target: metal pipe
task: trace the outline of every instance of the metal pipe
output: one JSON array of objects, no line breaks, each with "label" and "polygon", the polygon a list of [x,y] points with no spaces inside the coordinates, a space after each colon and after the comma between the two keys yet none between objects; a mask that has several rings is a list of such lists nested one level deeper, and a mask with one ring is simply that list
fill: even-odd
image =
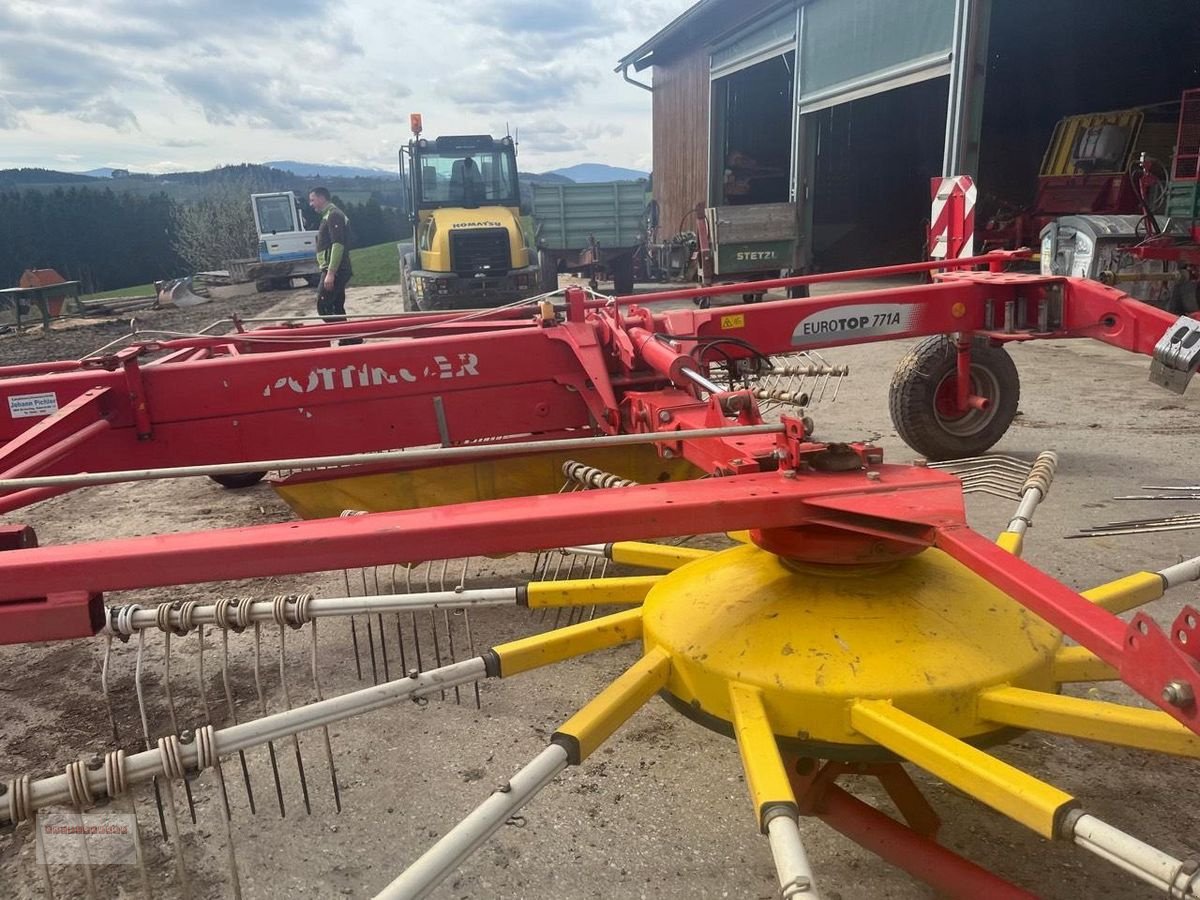
[{"label": "metal pipe", "polygon": [[1064,536],[1068,539],[1072,539],[1143,534],[1169,532],[1200,529],[1200,519],[1190,522],[1174,524],[1150,525],[1135,527],[1103,530],[1094,529],[1079,533]]},{"label": "metal pipe", "polygon": [[568,766],[567,749],[554,743],[543,751],[444,836],[376,896],[376,900],[415,900],[425,897],[520,809]]},{"label": "metal pipe", "polygon": [[[384,613],[517,605],[521,588],[490,588],[458,591],[451,590],[425,593],[323,598],[312,597],[307,601],[304,621],[297,619],[297,605],[291,604],[286,609],[287,624],[300,625],[309,618]],[[119,635],[127,635],[140,630],[158,627],[158,608],[134,605],[108,607],[106,632]],[[217,616],[217,603],[198,605],[190,611],[187,622],[182,622],[182,609],[170,609],[167,623],[174,629],[190,626],[213,625],[224,627],[228,624]],[[240,610],[241,620],[250,624],[276,621],[274,599],[249,600],[249,611]]]},{"label": "metal pipe", "polygon": [[1097,280],[1104,284],[1112,286],[1116,284],[1160,281],[1165,282],[1180,282],[1186,280],[1186,272],[1179,271],[1155,273],[1151,272],[1115,272],[1106,270],[1101,272]]},{"label": "metal pipe", "polygon": [[683,440],[784,433],[782,423],[652,433],[607,435],[587,438],[460,446],[419,450],[402,450],[330,456],[252,461],[248,462],[116,471],[0,480],[0,492],[39,487],[79,486],[209,475],[222,475],[275,470],[357,465],[384,462],[419,462],[466,458],[504,456],[555,450],[585,450],[603,446],[617,446],[664,442],[673,443]]},{"label": "metal pipe", "polygon": [[43,488],[24,490],[9,494],[0,497],[0,514],[4,514],[68,492],[73,488],[67,485],[54,488]]},{"label": "metal pipe", "polygon": [[31,375],[57,373],[73,371],[81,366],[79,360],[64,360],[38,363],[14,364],[0,367],[0,378],[15,377],[25,375]]},{"label": "metal pipe", "polygon": [[582,556],[598,558],[608,558],[608,552],[609,544],[589,544],[585,545],[578,545],[562,548],[564,553],[570,553]]},{"label": "metal pipe", "polygon": [[626,63],[621,69],[622,78],[626,82],[649,92],[653,93],[653,87],[642,82],[636,80],[627,73],[631,63]]},{"label": "metal pipe", "polygon": [[[964,414],[972,407],[971,380],[971,360],[972,338],[959,333],[955,335],[956,355],[955,400],[955,409],[958,414]],[[976,396],[974,399],[983,399]],[[984,407],[975,407],[981,409]]]},{"label": "metal pipe", "polygon": [[[758,281],[731,283],[699,288],[692,288],[613,297],[607,300],[584,302],[585,309],[602,308],[613,304],[622,305],[741,293],[760,293],[772,289],[813,284],[886,277],[948,269],[968,268],[994,262],[1008,262],[1029,258],[1033,252],[1029,250],[995,252],[978,256],[912,263]],[[790,302],[804,304],[803,300]]]},{"label": "metal pipe", "polygon": [[1139,501],[1162,501],[1166,500],[1183,501],[1191,501],[1200,500],[1200,493],[1177,493],[1170,494],[1158,494],[1126,495],[1114,497],[1113,500],[1124,501],[1136,500]]},{"label": "metal pipe", "polygon": [[1200,863],[1195,860],[1181,861],[1082,811],[1077,811],[1068,818],[1066,825],[1073,842],[1174,898],[1200,898]]},{"label": "metal pipe", "polygon": [[33,454],[4,471],[0,473],[0,478],[16,478],[35,471],[57,461],[64,455],[97,435],[110,429],[111,423],[106,419],[99,419],[88,424],[76,431],[67,435],[40,451]]},{"label": "metal pipe", "polygon": [[[243,319],[239,322],[272,322],[273,327],[216,335],[207,334],[211,330],[222,325],[233,324],[231,320],[218,320],[197,333],[188,335],[160,330],[137,330],[121,336],[89,353],[82,360],[50,364],[63,367],[58,371],[69,371],[80,366],[87,360],[100,357],[110,348],[145,335],[173,335],[174,339],[147,342],[146,349],[150,350],[216,346],[244,342],[276,343],[283,345],[289,342],[320,339],[345,334],[356,334],[354,326],[372,322],[380,327],[395,323],[394,328],[384,327],[364,334],[375,337],[385,337],[392,333],[404,333],[420,327],[469,322],[480,324],[505,324],[511,326],[523,324],[516,314],[536,308],[536,297],[499,307],[439,313],[396,313],[385,316],[346,316],[348,322],[294,327],[286,324],[293,321],[317,320],[321,317],[287,317]],[[46,371],[41,364],[29,364],[37,367],[35,371]],[[0,368],[0,378],[6,373],[5,368]]]},{"label": "metal pipe", "polygon": [[1183,584],[1200,580],[1200,555],[1157,571],[1164,581],[1165,588],[1169,589]]},{"label": "metal pipe", "polygon": [[1124,520],[1106,523],[1096,526],[1086,527],[1080,530],[1089,531],[1129,526],[1152,525],[1196,521],[1200,521],[1200,514],[1181,514],[1165,517],[1153,517],[1144,519]]},{"label": "metal pipe", "polygon": [[724,389],[714,383],[695,370],[688,368],[683,368],[681,372],[683,376],[707,392],[712,395],[723,393]]},{"label": "metal pipe", "polygon": [[[481,656],[439,668],[218,730],[213,733],[213,759],[224,756],[310,729],[390,706],[408,698],[419,698],[450,687],[467,683],[487,677],[486,663]],[[67,804],[71,798],[67,774],[62,774],[34,781],[30,786],[30,813],[49,806]],[[125,757],[125,783],[132,785],[168,774],[160,749],[151,749]],[[184,769],[193,770],[198,768],[199,754],[196,741],[181,742],[178,748]],[[101,768],[84,772],[93,797],[107,796],[105,771]],[[0,825],[8,823],[8,804],[0,804]]]},{"label": "metal pipe", "polygon": [[793,809],[782,806],[764,812],[768,837],[780,887],[780,898],[787,900],[800,896],[819,900],[811,865],[801,839],[797,820]]},{"label": "metal pipe", "polygon": [[923,836],[855,797],[836,785],[829,785],[822,793],[821,804],[816,814],[827,824],[860,846],[947,896],[958,897],[985,897],[991,900],[1034,900],[1035,896]]}]

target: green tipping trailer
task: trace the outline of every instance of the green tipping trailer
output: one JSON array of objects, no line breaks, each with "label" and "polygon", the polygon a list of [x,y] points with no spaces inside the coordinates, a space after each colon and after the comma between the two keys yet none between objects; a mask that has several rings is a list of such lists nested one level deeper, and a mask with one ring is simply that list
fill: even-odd
[{"label": "green tipping trailer", "polygon": [[618,294],[631,292],[633,288],[634,256],[643,239],[645,209],[649,200],[649,185],[645,180],[597,183],[533,183],[532,188],[532,213],[543,291],[556,289],[558,273],[569,272],[587,275],[595,282],[610,277]]}]

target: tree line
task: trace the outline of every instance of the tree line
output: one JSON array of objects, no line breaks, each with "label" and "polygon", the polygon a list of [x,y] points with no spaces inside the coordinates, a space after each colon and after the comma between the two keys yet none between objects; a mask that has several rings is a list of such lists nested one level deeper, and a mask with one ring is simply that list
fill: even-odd
[{"label": "tree line", "polygon": [[[257,241],[249,194],[275,188],[235,178],[207,188],[198,199],[188,202],[176,200],[162,192],[145,194],[88,187],[59,187],[52,190],[0,189],[0,287],[16,286],[25,269],[52,268],[68,280],[80,280],[85,292],[105,291],[223,267],[225,260],[257,256]],[[403,210],[381,204],[373,195],[362,203],[337,203],[351,220],[356,246],[360,247],[404,239],[412,233]],[[310,217],[308,227],[318,224]]]}]

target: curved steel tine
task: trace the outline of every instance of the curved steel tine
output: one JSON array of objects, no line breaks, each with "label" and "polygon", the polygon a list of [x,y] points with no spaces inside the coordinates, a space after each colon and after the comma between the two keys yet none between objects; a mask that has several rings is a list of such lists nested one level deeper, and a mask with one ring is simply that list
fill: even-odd
[{"label": "curved steel tine", "polygon": [[[230,721],[234,724],[238,724],[235,702],[228,674],[228,622],[221,622],[221,644],[222,648],[221,667],[221,676],[227,711]],[[256,814],[256,807],[248,765],[244,750],[239,750],[238,753],[249,806],[252,815]]]},{"label": "curved steel tine", "polygon": [[[402,625],[401,613],[395,612],[395,621],[401,666],[401,675],[407,674],[408,670]],[[390,591],[393,595],[397,593],[396,577],[396,571],[397,565],[392,565],[390,575]]]},{"label": "curved steel tine", "polygon": [[[385,681],[390,681],[389,661],[386,646],[386,635],[383,617],[383,613],[377,613],[376,616],[379,634],[380,649]],[[378,572],[380,567],[372,567],[372,575],[374,586],[374,595],[379,596],[380,592]]]},{"label": "curved steel tine", "polygon": [[[424,667],[421,652],[419,636],[419,629],[416,611],[410,612],[410,621],[413,638],[418,671],[424,671]],[[412,586],[411,582],[412,566],[405,568],[405,592],[411,594],[412,592]]]},{"label": "curved steel tine", "polygon": [[[370,657],[373,684],[379,684],[373,630],[370,613],[367,613],[364,617],[366,626]],[[366,576],[366,569],[359,569],[360,573],[362,586],[362,596],[366,597],[369,593]]]},{"label": "curved steel tine", "polygon": [[[169,777],[163,780],[170,816],[171,836],[175,844],[176,877],[185,898],[190,897],[190,884],[187,876],[181,830],[179,824],[172,781]],[[145,629],[138,631],[138,647],[135,668],[135,690],[138,702],[146,750],[152,749],[142,687],[142,677],[145,642]],[[166,822],[162,818],[162,805],[156,782],[156,798],[159,802],[160,820],[165,840],[167,835]]]},{"label": "curved steel tine", "polygon": [[[320,701],[324,699],[319,676],[319,670],[317,628],[318,620],[314,618],[309,622],[311,651],[311,670],[316,700]],[[340,791],[331,746],[329,731],[327,725],[322,725],[322,730],[325,753],[331,780],[336,811],[341,813]]]},{"label": "curved steel tine", "polygon": [[[355,616],[351,615],[349,619],[351,634],[355,657],[357,680],[362,681],[362,674],[361,659],[355,620]],[[344,583],[346,596],[351,596],[351,593],[348,570],[343,570]]]},{"label": "curved steel tine", "polygon": [[[263,717],[269,714],[261,682],[261,654],[260,650],[261,636],[261,624],[256,622],[253,627],[254,631],[254,652],[253,657],[254,679],[260,713]],[[267,744],[270,763],[273,775],[281,818],[286,817],[285,805],[275,749],[272,741],[268,739]]]},{"label": "curved steel tine", "polygon": [[[430,614],[431,628],[435,654],[435,661],[438,668],[442,667],[442,658],[438,632],[438,626],[436,610],[431,609]],[[425,580],[427,592],[432,592],[432,587],[431,574],[433,561],[426,562],[426,571]],[[445,689],[440,690],[440,698],[445,701]],[[444,568],[442,582],[444,588]]]},{"label": "curved steel tine", "polygon": [[[177,717],[172,688],[171,657],[171,632],[169,629],[163,632],[164,638],[164,688],[172,734],[179,736],[180,732]],[[195,804],[190,782],[186,777],[183,781],[190,816],[193,826],[197,823]]]},{"label": "curved steel tine", "polygon": [[[463,612],[468,646],[468,652],[471,659],[476,656],[470,616],[470,611],[464,608]],[[473,683],[476,706],[477,710],[481,709],[481,690],[479,681],[475,680]],[[461,581],[465,587],[465,582],[470,560],[469,556],[464,564]]]},{"label": "curved steel tine", "polygon": [[112,706],[108,683],[108,676],[112,647],[113,636],[110,632],[105,635],[105,646],[101,669],[101,686],[107,713],[111,729],[114,746],[119,746],[121,742],[118,727]]},{"label": "curved steel tine", "polygon": [[[214,766],[222,799],[222,817],[225,827],[232,887],[234,892],[235,900],[241,897],[241,889],[231,822],[232,818],[227,785],[221,760],[219,754],[214,760]],[[197,658],[197,677],[199,693],[205,724],[214,725],[208,700],[204,674],[204,654],[205,626],[201,624],[196,627],[199,644]],[[149,897],[149,887],[147,883],[146,892]]]},{"label": "curved steel tine", "polygon": [[[150,735],[144,701],[142,686],[142,669],[144,653],[144,631],[138,631],[138,645],[135,663],[135,694],[137,699],[145,749],[151,749]],[[152,779],[160,827],[160,832],[164,841],[169,840],[160,784],[157,776]]]},{"label": "curved steel tine", "polygon": [[[282,694],[286,711],[292,709],[286,671],[286,631],[287,625],[283,622],[279,622],[279,668]],[[311,815],[311,804],[302,755],[298,734],[293,732],[291,736],[306,814]]]}]

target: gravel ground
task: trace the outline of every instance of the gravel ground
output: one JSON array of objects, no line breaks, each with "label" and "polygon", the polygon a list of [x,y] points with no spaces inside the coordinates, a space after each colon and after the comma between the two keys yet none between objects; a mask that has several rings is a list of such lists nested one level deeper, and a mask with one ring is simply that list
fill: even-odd
[{"label": "gravel ground", "polygon": [[[251,818],[239,761],[227,759],[223,768],[233,815],[232,839],[243,897],[370,897],[454,823],[543,748],[551,731],[637,657],[634,648],[620,648],[504,682],[482,684],[480,710],[471,693],[383,710],[334,726],[330,735],[344,810],[336,815],[320,734],[300,738],[313,812],[305,814],[292,743],[275,742],[287,817],[280,817],[268,751],[246,753],[258,814]],[[768,898],[777,895],[769,849],[756,830],[734,743],[689,722],[655,699],[584,765],[567,771],[435,892],[436,898]],[[1199,429],[1200,392],[1177,398],[1147,383],[1148,360],[1090,343],[1063,341],[1013,349],[1023,384],[1020,416],[996,451],[1027,456],[1052,447],[1063,457],[1059,475],[1027,544],[1027,559],[1079,589],[1143,568],[1155,569],[1200,553],[1200,531],[1079,541],[1062,540],[1080,526],[1126,517],[1131,507],[1111,499],[1144,483],[1195,482],[1185,451]],[[1200,805],[1196,762],[1029,733],[996,750],[998,756],[1078,796],[1087,810],[1180,857],[1200,852],[1195,811]],[[19,773],[52,774],[77,757],[113,744],[99,679],[106,645],[99,640],[0,648],[0,780]],[[4,519],[34,524],[44,544],[285,520],[290,512],[266,485],[232,493],[197,479],[96,488],[46,502]],[[913,773],[942,818],[941,841],[1042,897],[1158,897],[1109,865],[1071,847],[1048,843],[933,778]],[[909,341],[828,352],[853,372],[835,404],[814,411],[822,439],[875,438],[893,462],[911,459],[889,422],[885,388]],[[824,898],[923,898],[934,893],[813,820],[801,824]],[[191,897],[225,897],[233,894],[219,784],[211,771],[192,783],[198,822],[191,824],[182,790],[175,791]],[[212,305],[138,314],[140,327],[187,333],[231,314],[297,315],[313,307],[310,290],[257,297],[219,288]],[[225,722],[218,636],[206,637],[204,693],[197,687],[198,641],[194,636],[173,643],[173,697],[180,722],[202,722],[204,698]],[[0,357],[5,363],[77,357],[127,330],[123,323],[95,322],[19,337],[0,337]],[[344,622],[321,628],[320,674],[326,695],[346,692],[372,680],[363,619],[353,636]],[[304,591],[331,597],[345,593],[341,572],[244,584],[223,583],[109,596],[116,603]],[[136,641],[112,649],[110,694],[122,747],[142,749],[135,685]],[[0,894],[17,897],[45,897],[29,831],[20,829],[0,841]],[[185,897],[174,875],[175,849],[161,839],[152,789],[135,793],[154,895]],[[259,715],[252,634],[231,635],[228,672],[240,720]],[[169,728],[162,634],[147,634],[144,669],[147,717],[156,736]],[[537,614],[496,610],[471,616],[476,647],[550,627]],[[290,632],[286,670],[293,704],[312,699],[306,632]],[[281,710],[277,631],[263,628],[260,675],[266,707]],[[1012,503],[974,494],[967,499],[971,524],[988,535],[999,531],[1011,515]],[[471,586],[520,578],[531,560],[521,556],[474,563]],[[100,894],[131,897],[140,893],[136,866],[98,867]],[[400,301],[392,288],[350,289],[351,313],[394,312]],[[1147,608],[1165,626],[1196,591],[1185,587]],[[83,894],[84,880],[78,867],[53,871],[56,896]],[[1123,686],[1109,683],[1072,692],[1101,699],[1131,700]],[[864,778],[844,782],[860,796],[890,811],[886,797]],[[1137,504],[1147,514],[1186,512],[1186,505]],[[387,646],[394,676],[400,649],[387,621]],[[404,621],[407,664],[415,655],[410,623]],[[431,654],[427,623],[421,622],[424,654]]]}]

